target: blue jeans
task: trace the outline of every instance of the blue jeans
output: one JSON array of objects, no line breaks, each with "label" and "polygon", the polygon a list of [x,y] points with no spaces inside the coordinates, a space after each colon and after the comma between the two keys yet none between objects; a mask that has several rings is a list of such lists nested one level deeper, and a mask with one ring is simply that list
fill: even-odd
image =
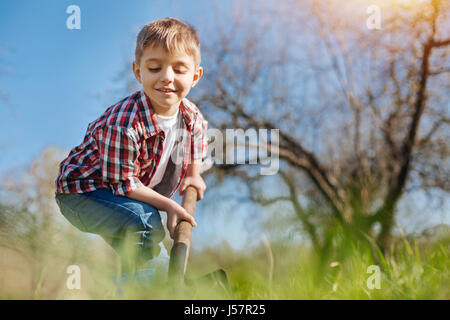
[{"label": "blue jeans", "polygon": [[[59,193],[55,195],[55,199],[62,213],[69,222],[81,231],[100,235],[120,256],[122,268],[122,276],[132,274],[144,264],[161,253],[168,260],[167,252],[161,242],[165,236],[165,232],[159,211],[154,207],[146,203],[121,196],[116,196],[108,189],[101,189],[92,192],[82,193],[63,194]],[[154,273],[153,269],[148,272]]]}]

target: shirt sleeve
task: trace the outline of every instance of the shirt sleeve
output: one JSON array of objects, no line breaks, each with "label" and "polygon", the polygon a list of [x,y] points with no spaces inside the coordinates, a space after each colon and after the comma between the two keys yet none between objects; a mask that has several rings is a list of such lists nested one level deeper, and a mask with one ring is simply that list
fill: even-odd
[{"label": "shirt sleeve", "polygon": [[200,112],[198,112],[196,119],[193,126],[193,131],[191,147],[191,161],[206,158],[207,154],[208,145],[207,128],[208,123]]},{"label": "shirt sleeve", "polygon": [[141,186],[142,184],[138,177],[140,169],[138,160],[139,154],[139,147],[137,135],[130,129],[124,128],[117,126],[110,125],[98,129],[95,133],[99,155],[103,181],[109,185],[115,195],[124,196]]}]

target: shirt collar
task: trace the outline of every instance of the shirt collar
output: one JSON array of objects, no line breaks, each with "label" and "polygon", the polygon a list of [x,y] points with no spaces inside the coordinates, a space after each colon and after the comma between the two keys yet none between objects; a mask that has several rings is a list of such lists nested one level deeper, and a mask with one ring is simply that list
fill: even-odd
[{"label": "shirt collar", "polygon": [[[144,91],[140,89],[138,97],[139,108],[142,115],[144,119],[144,122],[149,129],[152,136],[160,132],[156,117],[156,113],[154,110],[150,100],[148,96]],[[187,127],[191,127],[194,119],[194,109],[188,100],[184,98],[180,103],[179,109],[180,109],[182,113],[183,119]]]}]

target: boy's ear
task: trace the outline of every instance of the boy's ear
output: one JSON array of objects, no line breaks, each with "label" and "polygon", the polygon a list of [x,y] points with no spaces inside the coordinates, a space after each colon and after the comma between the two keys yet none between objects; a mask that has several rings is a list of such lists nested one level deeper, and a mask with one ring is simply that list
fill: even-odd
[{"label": "boy's ear", "polygon": [[138,82],[141,83],[140,67],[139,66],[134,60],[132,66],[135,77]]},{"label": "boy's ear", "polygon": [[192,87],[194,87],[203,75],[203,69],[202,67],[198,67],[195,73],[194,74],[193,80]]}]

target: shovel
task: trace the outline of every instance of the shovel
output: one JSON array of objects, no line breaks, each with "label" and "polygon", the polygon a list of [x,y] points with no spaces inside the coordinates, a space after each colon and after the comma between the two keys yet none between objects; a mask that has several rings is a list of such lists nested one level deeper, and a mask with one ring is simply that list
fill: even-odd
[{"label": "shovel", "polygon": [[[170,257],[168,279],[170,284],[175,287],[194,286],[197,284],[208,284],[209,287],[218,287],[224,290],[229,294],[230,290],[228,279],[224,269],[219,269],[204,276],[196,280],[185,279],[185,274],[189,255],[192,233],[192,226],[189,222],[182,220],[176,227],[174,234],[174,242],[170,253]],[[192,186],[188,186],[184,192],[184,196],[182,202],[182,206],[190,215],[194,216],[197,198],[197,190]]]}]

